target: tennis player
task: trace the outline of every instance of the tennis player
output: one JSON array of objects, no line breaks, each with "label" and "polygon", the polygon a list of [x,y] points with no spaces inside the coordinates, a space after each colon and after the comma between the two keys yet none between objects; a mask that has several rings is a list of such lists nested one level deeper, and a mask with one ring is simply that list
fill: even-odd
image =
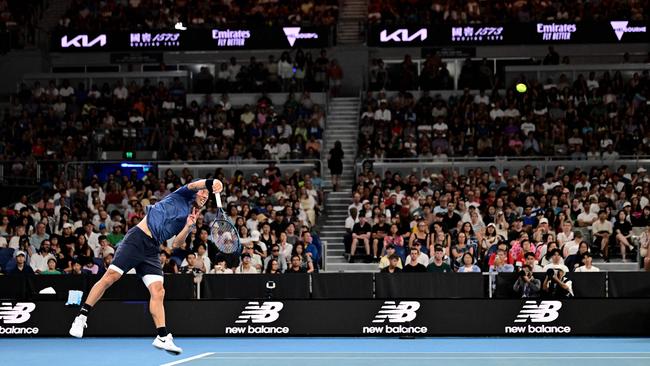
[{"label": "tennis player", "polygon": [[124,237],[115,254],[114,260],[105,274],[92,288],[78,315],[74,320],[69,332],[73,337],[81,338],[87,325],[87,315],[101,298],[106,290],[124,274],[134,268],[150,292],[150,298],[149,309],[156,327],[158,334],[152,346],[176,355],[181,353],[182,349],[174,344],[172,334],[167,331],[165,324],[163,274],[159,257],[160,244],[165,242],[176,234],[175,244],[183,242],[186,238],[200,211],[207,201],[210,193],[218,193],[222,191],[224,185],[218,180],[208,179],[195,181],[176,190],[154,205],[148,207],[147,213],[137,226],[130,229]]}]

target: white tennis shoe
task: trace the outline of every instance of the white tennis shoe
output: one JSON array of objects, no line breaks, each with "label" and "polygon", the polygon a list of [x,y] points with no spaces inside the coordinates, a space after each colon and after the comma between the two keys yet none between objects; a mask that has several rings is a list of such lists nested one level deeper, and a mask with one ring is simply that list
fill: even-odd
[{"label": "white tennis shoe", "polygon": [[164,337],[157,336],[155,340],[153,341],[152,345],[157,348],[163,350],[167,351],[169,353],[174,355],[178,355],[182,353],[182,349],[174,344],[173,337],[171,333]]},{"label": "white tennis shoe", "polygon": [[82,338],[83,337],[84,329],[87,328],[87,317],[83,315],[78,315],[74,320],[69,331],[69,334],[74,337],[78,338]]}]

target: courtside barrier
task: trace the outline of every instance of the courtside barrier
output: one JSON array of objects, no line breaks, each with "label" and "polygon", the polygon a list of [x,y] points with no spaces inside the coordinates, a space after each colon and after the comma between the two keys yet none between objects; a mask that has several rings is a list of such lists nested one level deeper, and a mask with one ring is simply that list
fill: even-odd
[{"label": "courtside barrier", "polygon": [[[99,275],[45,275],[19,276],[0,276],[0,300],[67,300],[69,290],[79,290],[87,294],[100,277]],[[105,292],[104,299],[133,300],[149,300],[149,294],[141,279],[136,275],[125,275]],[[195,297],[193,275],[178,274],[165,276],[166,299],[191,299]],[[50,287],[55,290],[55,294],[49,295],[40,294],[41,291]]]},{"label": "courtside barrier", "polygon": [[[311,274],[261,275],[219,275],[209,274],[196,277],[192,275],[165,275],[166,300],[202,299],[206,300],[237,299],[391,299],[409,298],[413,299],[486,298],[517,298],[512,288],[517,277],[516,273],[483,274],[477,273],[402,273],[398,274],[372,273],[315,273]],[[29,300],[66,300],[69,290],[79,290],[87,293],[100,277],[91,275],[70,275],[48,276],[35,275],[31,276],[0,276],[0,300],[24,301]],[[570,273],[566,276],[573,281],[573,290],[576,298],[650,298],[650,272],[599,272],[595,273]],[[137,275],[126,275],[106,292],[105,298],[119,300],[148,300],[149,294]],[[51,295],[42,295],[38,292],[51,286],[57,294]],[[536,273],[535,277],[543,281],[545,273]]]},{"label": "courtside barrier", "polygon": [[461,274],[453,273],[402,273],[398,275],[383,273],[379,273],[375,275],[376,287],[376,298],[481,298],[486,297],[484,292],[486,278],[479,273],[465,273]]},{"label": "courtside barrier", "polygon": [[[607,273],[603,272],[583,273],[577,273],[573,272],[566,275],[567,278],[572,281],[572,286],[575,297],[582,298],[602,298],[606,297],[607,291],[606,285],[607,281]],[[493,297],[500,298],[514,298],[518,297],[513,288],[513,286],[519,277],[517,273],[500,273],[496,276],[496,290]],[[534,277],[539,279],[542,285],[546,275],[545,273],[535,273]],[[645,277],[647,282],[650,277],[646,273]],[[630,276],[625,277],[630,279]]]},{"label": "courtside barrier", "polygon": [[[257,301],[171,300],[165,302],[168,328],[177,336],[373,336],[628,336],[650,336],[650,299],[600,299],[532,300],[468,299],[434,300],[401,299],[397,300],[273,300]],[[78,311],[78,307],[67,307],[61,301],[3,302],[0,314],[0,337],[29,336],[66,336],[71,322]],[[88,323],[86,336],[153,336],[155,332],[146,301],[102,301],[95,307]]]}]

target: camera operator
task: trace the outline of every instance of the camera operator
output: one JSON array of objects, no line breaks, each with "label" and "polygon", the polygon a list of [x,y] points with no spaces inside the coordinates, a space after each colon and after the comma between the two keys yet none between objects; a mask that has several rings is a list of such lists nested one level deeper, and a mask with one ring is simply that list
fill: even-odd
[{"label": "camera operator", "polygon": [[533,277],[533,270],[530,265],[526,264],[522,267],[522,270],[518,272],[518,278],[513,286],[513,290],[519,294],[521,298],[535,298],[539,297],[539,292],[541,288],[541,281]]},{"label": "camera operator", "polygon": [[572,286],[572,281],[568,280],[565,276],[565,271],[561,268],[557,268],[555,269],[551,268],[547,270],[542,289],[544,292],[546,298],[559,299],[565,298],[569,298],[574,296]]}]

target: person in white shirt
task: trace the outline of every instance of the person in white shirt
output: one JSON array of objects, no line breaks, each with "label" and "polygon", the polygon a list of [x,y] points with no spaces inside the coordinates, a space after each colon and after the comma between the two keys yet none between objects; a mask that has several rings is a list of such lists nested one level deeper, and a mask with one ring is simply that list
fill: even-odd
[{"label": "person in white shirt", "polygon": [[387,107],[386,102],[381,102],[380,107],[377,111],[375,111],[374,119],[377,121],[384,121],[389,122],[392,120],[392,116],[391,112]]},{"label": "person in white shirt", "polygon": [[429,263],[429,256],[421,251],[421,247],[420,243],[416,241],[416,242],[413,243],[413,247],[418,250],[418,253],[417,262],[421,264],[426,267]]},{"label": "person in white shirt", "polygon": [[526,121],[521,124],[520,128],[524,136],[528,136],[530,132],[534,132],[536,131],[536,127],[535,124],[530,121]]},{"label": "person in white shirt", "polygon": [[613,232],[613,226],[611,222],[607,218],[607,213],[605,210],[601,210],[598,215],[598,219],[592,225],[592,236],[594,244],[596,245],[600,244],[601,253],[605,262],[609,262],[608,253],[608,245],[610,237]]},{"label": "person in white shirt", "polygon": [[539,265],[534,253],[530,252],[526,253],[525,254],[525,264],[529,266],[532,270],[534,272],[543,272],[543,267]]},{"label": "person in white shirt", "polygon": [[571,240],[565,241],[563,245],[559,244],[563,252],[563,256],[566,258],[571,255],[577,254],[580,244],[583,240],[582,233],[578,231],[574,234],[573,233]]},{"label": "person in white shirt", "polygon": [[575,269],[575,272],[598,272],[601,270],[597,267],[592,265],[592,255],[588,252],[583,254],[583,261],[584,265],[579,267]]},{"label": "person in white shirt", "polygon": [[100,251],[99,238],[99,234],[94,232],[94,226],[92,222],[89,221],[84,224],[84,235],[89,246],[93,251],[95,257],[100,257]]},{"label": "person in white shirt", "polygon": [[561,269],[565,272],[563,273],[568,273],[569,271],[568,267],[563,263],[563,259],[561,255],[561,253],[559,249],[553,249],[552,252],[551,259],[551,263],[550,263],[543,267],[543,272],[547,272],[550,269]]},{"label": "person in white shirt", "polygon": [[121,100],[126,100],[128,97],[128,93],[129,95],[128,89],[123,85],[122,81],[118,81],[116,86],[113,91],[113,95],[116,99]]},{"label": "person in white shirt", "polygon": [[225,259],[222,258],[217,260],[217,262],[210,271],[209,273],[212,274],[233,274],[233,273],[232,269],[228,268]]},{"label": "person in white shirt", "polygon": [[236,268],[235,273],[238,274],[255,274],[260,273],[252,264],[250,254],[246,253],[245,252],[242,256],[242,260],[240,265]]},{"label": "person in white shirt", "polygon": [[581,227],[587,227],[592,225],[598,218],[598,216],[594,213],[590,212],[590,202],[586,200],[583,204],[583,211],[577,216],[578,226]]},{"label": "person in white shirt", "polygon": [[489,113],[490,119],[493,121],[499,118],[503,119],[505,115],[505,113],[503,109],[501,101],[498,101],[493,108]]},{"label": "person in white shirt", "polygon": [[349,216],[346,218],[345,223],[345,227],[346,231],[351,232],[355,224],[359,222],[358,213],[357,209],[353,207],[349,209]]},{"label": "person in white shirt", "polygon": [[490,103],[489,95],[488,97],[485,93],[485,90],[481,89],[479,92],[479,94],[474,97],[473,103],[476,104],[482,104],[489,105]]},{"label": "person in white shirt", "polygon": [[558,233],[556,240],[560,248],[564,246],[566,242],[572,241],[574,238],[574,234],[572,230],[573,226],[571,221],[569,220],[568,220],[563,223],[562,228],[562,232]]},{"label": "person in white shirt", "polygon": [[54,259],[54,256],[50,252],[50,240],[43,240],[40,247],[40,250],[36,253],[30,256],[30,261],[29,265],[31,266],[35,273],[39,273],[48,270],[47,263],[49,259]]}]

